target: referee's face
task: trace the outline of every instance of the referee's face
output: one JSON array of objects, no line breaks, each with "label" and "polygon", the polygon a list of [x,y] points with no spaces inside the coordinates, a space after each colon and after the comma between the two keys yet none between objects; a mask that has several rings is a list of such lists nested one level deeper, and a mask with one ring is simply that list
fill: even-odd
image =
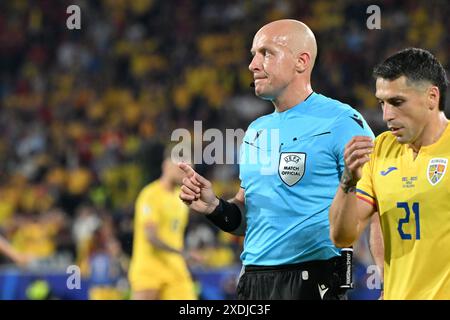
[{"label": "referee's face", "polygon": [[280,98],[289,91],[288,89],[294,78],[295,74],[295,57],[289,47],[289,41],[291,41],[289,35],[285,35],[281,34],[275,30],[270,28],[260,30],[255,36],[253,42],[251,52],[253,57],[248,69],[253,73],[255,88],[255,94],[259,97],[268,100],[276,100]]}]

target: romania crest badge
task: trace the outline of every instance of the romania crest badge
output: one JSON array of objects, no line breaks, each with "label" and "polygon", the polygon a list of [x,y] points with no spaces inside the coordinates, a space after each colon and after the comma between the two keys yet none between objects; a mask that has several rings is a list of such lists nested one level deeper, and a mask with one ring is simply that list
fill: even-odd
[{"label": "romania crest badge", "polygon": [[435,158],[431,159],[428,165],[427,173],[427,177],[430,184],[435,185],[440,181],[441,181],[446,171],[447,166],[448,162],[448,159],[444,158]]}]

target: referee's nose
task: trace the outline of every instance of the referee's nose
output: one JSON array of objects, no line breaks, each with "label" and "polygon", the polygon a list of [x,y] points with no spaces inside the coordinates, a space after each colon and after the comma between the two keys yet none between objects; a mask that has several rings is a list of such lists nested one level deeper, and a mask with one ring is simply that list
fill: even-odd
[{"label": "referee's nose", "polygon": [[259,71],[261,71],[261,64],[260,53],[259,55],[258,53],[254,55],[248,67],[248,68],[251,72],[255,74],[256,73]]}]

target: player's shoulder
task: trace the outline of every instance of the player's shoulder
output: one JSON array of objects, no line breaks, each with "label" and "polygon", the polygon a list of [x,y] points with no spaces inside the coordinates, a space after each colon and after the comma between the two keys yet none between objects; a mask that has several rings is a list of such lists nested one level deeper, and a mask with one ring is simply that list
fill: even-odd
[{"label": "player's shoulder", "polygon": [[396,140],[395,136],[389,131],[384,131],[376,137],[375,142],[380,145],[384,144],[389,145],[394,143],[398,143]]},{"label": "player's shoulder", "polygon": [[161,190],[159,180],[155,180],[155,181],[149,183],[142,188],[138,195],[138,200],[141,199],[148,199],[155,198],[157,199],[160,195]]},{"label": "player's shoulder", "polygon": [[375,148],[378,155],[384,154],[388,154],[392,152],[396,152],[400,147],[401,149],[401,144],[397,141],[394,135],[389,131],[385,131],[377,136],[375,139]]}]

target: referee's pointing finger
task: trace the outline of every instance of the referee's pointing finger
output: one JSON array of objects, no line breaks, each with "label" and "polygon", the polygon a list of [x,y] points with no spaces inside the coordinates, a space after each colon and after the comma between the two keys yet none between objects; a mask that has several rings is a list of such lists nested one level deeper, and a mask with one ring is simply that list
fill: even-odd
[{"label": "referee's pointing finger", "polygon": [[196,173],[195,176],[196,180],[199,182],[202,187],[204,187],[208,188],[212,185],[211,184],[207,179],[200,175],[201,174]]},{"label": "referee's pointing finger", "polygon": [[187,164],[183,162],[180,162],[178,165],[181,170],[185,173],[187,178],[191,180],[195,185],[200,185],[200,184],[197,178],[199,176],[192,167]]},{"label": "referee's pointing finger", "polygon": [[192,167],[191,167],[185,163],[184,162],[180,162],[178,165],[179,168],[184,171],[184,172],[189,179],[195,175],[195,172]]}]

